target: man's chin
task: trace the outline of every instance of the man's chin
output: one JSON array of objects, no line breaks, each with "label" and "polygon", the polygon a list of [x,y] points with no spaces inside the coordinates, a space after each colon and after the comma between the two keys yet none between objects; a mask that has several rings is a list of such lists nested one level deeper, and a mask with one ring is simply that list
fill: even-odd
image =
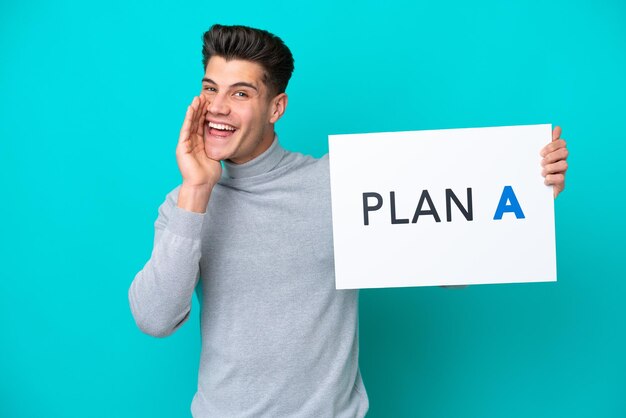
[{"label": "man's chin", "polygon": [[205,135],[204,146],[205,144],[205,152],[208,158],[218,161],[230,159],[234,152],[231,148],[229,141],[222,139],[216,139],[209,135]]},{"label": "man's chin", "polygon": [[232,152],[228,152],[225,150],[218,147],[213,147],[211,146],[207,147],[207,143],[205,141],[205,153],[207,157],[213,160],[218,161],[226,160],[230,158],[232,154]]},{"label": "man's chin", "polygon": [[214,149],[213,151],[211,151],[205,152],[208,158],[212,160],[218,161],[229,160],[231,157],[231,153],[216,152]]}]

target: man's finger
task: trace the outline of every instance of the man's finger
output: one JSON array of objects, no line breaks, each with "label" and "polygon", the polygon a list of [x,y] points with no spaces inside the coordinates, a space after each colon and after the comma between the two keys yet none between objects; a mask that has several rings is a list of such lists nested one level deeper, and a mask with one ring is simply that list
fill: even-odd
[{"label": "man's finger", "polygon": [[184,142],[188,139],[188,135],[191,124],[192,109],[190,105],[189,107],[188,105],[184,120],[183,125],[182,125],[179,137],[179,143],[183,143]]},{"label": "man's finger", "polygon": [[541,164],[543,166],[553,163],[560,160],[564,160],[567,159],[569,153],[567,149],[568,148],[562,147],[548,154],[542,159]]},{"label": "man's finger", "polygon": [[205,97],[201,94],[199,103],[198,120],[198,124],[195,133],[201,137],[203,141],[204,126],[205,124],[205,119],[207,110],[206,101]]},{"label": "man's finger", "polygon": [[563,174],[547,174],[543,182],[547,185],[553,185],[559,187],[564,187],[564,180],[565,178]]},{"label": "man's finger", "polygon": [[550,174],[564,174],[568,167],[568,165],[566,161],[562,160],[559,161],[552,164],[548,164],[543,168],[542,173],[544,177]]},{"label": "man's finger", "polygon": [[199,100],[198,97],[194,97],[193,101],[192,102],[192,108],[193,112],[191,118],[191,122],[190,129],[188,135],[190,135],[190,137],[192,133],[194,133],[197,128],[197,124],[198,104]]},{"label": "man's finger", "polygon": [[540,153],[541,156],[544,157],[553,152],[561,148],[565,148],[566,146],[566,141],[561,138],[557,139],[552,142],[543,147],[543,148]]},{"label": "man's finger", "polygon": [[552,141],[559,139],[562,132],[561,128],[558,126],[557,126],[553,129],[552,134]]}]

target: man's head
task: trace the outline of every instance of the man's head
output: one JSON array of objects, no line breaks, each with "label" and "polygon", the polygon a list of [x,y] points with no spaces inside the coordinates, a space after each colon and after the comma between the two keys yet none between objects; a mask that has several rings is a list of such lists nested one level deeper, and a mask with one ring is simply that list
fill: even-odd
[{"label": "man's head", "polygon": [[214,56],[220,56],[227,60],[241,60],[254,62],[262,66],[265,72],[264,81],[272,96],[285,92],[294,69],[294,62],[293,57],[289,49],[280,38],[264,30],[243,26],[227,26],[216,24],[203,34],[203,67],[206,71],[207,62]]},{"label": "man's head", "polygon": [[282,40],[266,31],[242,26],[230,26],[214,25],[203,35],[203,62],[205,73],[202,83],[202,93],[207,99],[207,106],[205,136],[205,151],[210,158],[218,160],[229,160],[236,163],[244,163],[256,157],[270,146],[274,137],[274,124],[284,113],[287,103],[286,88],[294,67],[291,53]]}]

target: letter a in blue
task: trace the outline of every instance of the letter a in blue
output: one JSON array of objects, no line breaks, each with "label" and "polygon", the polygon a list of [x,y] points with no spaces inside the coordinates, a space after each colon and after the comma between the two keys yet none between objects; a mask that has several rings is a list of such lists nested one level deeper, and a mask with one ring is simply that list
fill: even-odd
[{"label": "letter a in blue", "polygon": [[[501,220],[504,212],[513,212],[517,219],[521,219],[525,218],[524,214],[513,190],[511,186],[505,186],[503,191],[497,208],[493,220]],[[511,204],[507,204],[508,201]]]}]

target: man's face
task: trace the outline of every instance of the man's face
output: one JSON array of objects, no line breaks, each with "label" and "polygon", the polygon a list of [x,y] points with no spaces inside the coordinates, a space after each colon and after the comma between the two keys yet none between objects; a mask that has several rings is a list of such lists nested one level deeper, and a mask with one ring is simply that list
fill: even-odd
[{"label": "man's face", "polygon": [[[251,61],[237,60],[227,61],[219,56],[214,56],[208,61],[202,83],[202,93],[207,99],[207,108],[204,139],[206,153],[209,158],[216,160],[229,160],[238,164],[246,162],[256,157],[270,146],[274,137],[273,124],[281,117],[287,97],[283,94],[272,97],[263,81],[264,70],[260,65]],[[281,105],[281,96],[284,96],[284,105]]]}]

